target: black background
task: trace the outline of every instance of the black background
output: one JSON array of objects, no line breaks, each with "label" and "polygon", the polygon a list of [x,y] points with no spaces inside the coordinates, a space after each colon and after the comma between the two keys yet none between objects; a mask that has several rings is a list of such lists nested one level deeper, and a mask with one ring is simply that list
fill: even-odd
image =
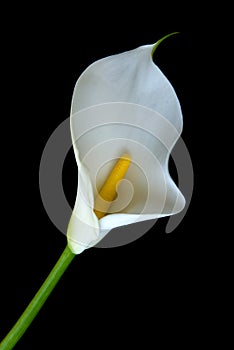
[{"label": "black background", "polygon": [[[169,38],[158,48],[154,60],[173,85],[180,100],[184,117],[184,130],[182,135],[193,161],[195,178],[194,193],[190,207],[182,223],[169,235],[165,234],[166,219],[161,219],[145,236],[130,244],[119,248],[107,249],[89,249],[75,259],[25,335],[17,345],[15,349],[58,348],[80,348],[83,340],[89,345],[94,340],[97,346],[125,344],[126,339],[151,341],[165,333],[164,341],[173,340],[180,343],[185,342],[184,333],[196,342],[205,330],[205,318],[210,311],[207,284],[213,273],[213,266],[206,260],[207,248],[205,237],[211,234],[204,229],[205,202],[207,197],[201,195],[202,154],[200,145],[203,139],[204,130],[200,128],[201,106],[204,102],[202,89],[203,69],[207,61],[205,50],[206,44],[199,30],[201,18],[191,23],[189,17],[192,9],[187,9],[187,24],[183,25],[176,13],[174,21],[169,19],[166,12],[157,12],[150,16],[150,10],[126,13],[124,5],[120,10],[116,4],[112,9],[105,9],[105,13],[99,8],[90,7],[83,10],[74,7],[65,12],[61,7],[52,10],[36,8],[14,22],[13,33],[7,30],[5,55],[6,63],[2,68],[2,73],[8,77],[4,89],[9,100],[7,112],[5,113],[3,135],[9,135],[9,141],[2,147],[2,174],[4,178],[2,200],[4,207],[2,214],[3,229],[1,236],[1,262],[0,339],[4,336],[17,319],[42,283],[66,245],[66,237],[59,232],[49,220],[41,202],[38,181],[38,173],[41,155],[48,138],[58,125],[69,116],[71,99],[76,80],[87,66],[98,59],[135,48],[141,45],[153,43],[170,32],[181,31],[178,35]],[[64,187],[69,203],[74,204],[77,176],[75,160],[71,151],[64,164]],[[190,327],[190,319],[200,318],[198,329]],[[201,300],[206,302],[206,308],[201,308]],[[174,333],[177,324],[181,330]],[[166,335],[169,326],[171,335]]]}]

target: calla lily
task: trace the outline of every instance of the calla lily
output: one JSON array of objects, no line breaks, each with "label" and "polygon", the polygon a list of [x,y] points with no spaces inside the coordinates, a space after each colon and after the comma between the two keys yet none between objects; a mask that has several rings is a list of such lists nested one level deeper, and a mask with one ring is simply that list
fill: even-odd
[{"label": "calla lily", "polygon": [[[168,166],[169,155],[182,130],[182,114],[180,104],[173,87],[165,76],[152,60],[152,54],[162,39],[155,44],[142,46],[130,51],[108,57],[97,61],[88,67],[78,79],[73,94],[71,110],[71,132],[74,151],[78,168],[78,190],[74,208],[67,231],[68,244],[73,253],[77,254],[90,247],[94,246],[113,228],[142,221],[175,214],[181,211],[185,205],[185,199],[169,175]],[[124,152],[130,153],[132,159],[132,163],[125,178],[118,188],[118,197],[111,207],[108,215],[98,220],[93,210],[95,197],[114,163]]]},{"label": "calla lily", "polygon": [[[21,316],[0,344],[0,348],[11,350],[21,337],[34,319],[57,283],[75,256],[87,248],[94,246],[113,228],[147,220],[175,214],[181,211],[185,204],[185,199],[169,175],[168,166],[169,155],[182,130],[182,115],[180,105],[173,87],[157,66],[153,63],[152,56],[155,50],[164,37],[155,44],[143,46],[131,51],[101,59],[88,67],[78,80],[73,95],[71,111],[71,132],[74,151],[78,168],[78,190],[74,208],[67,230],[68,245],[65,249],[45,281]],[[105,217],[101,217],[99,208],[94,207],[98,201],[94,201],[95,196],[99,193],[100,187],[110,190],[106,192],[104,198],[111,198],[107,204],[111,203],[110,210]],[[121,157],[109,178],[108,176],[114,162]],[[126,174],[125,178],[118,185],[118,180]],[[118,195],[115,200],[115,185]],[[107,177],[109,181],[102,187]]]}]

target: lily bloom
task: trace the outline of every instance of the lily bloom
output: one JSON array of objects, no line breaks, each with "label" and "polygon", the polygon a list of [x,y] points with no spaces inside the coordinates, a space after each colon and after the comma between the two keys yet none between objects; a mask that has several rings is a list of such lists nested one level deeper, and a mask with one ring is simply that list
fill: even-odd
[{"label": "lily bloom", "polygon": [[[114,228],[138,222],[176,214],[185,207],[185,199],[173,181],[168,170],[168,162],[170,153],[181,133],[183,121],[180,104],[172,85],[153,61],[152,56],[162,39],[155,44],[142,46],[130,51],[108,57],[97,61],[88,67],[78,79],[73,94],[71,110],[71,132],[75,156],[78,168],[78,187],[75,205],[67,230],[68,245],[73,253],[78,254],[84,250],[97,244],[108,232]],[[117,189],[118,195],[111,204],[106,215],[99,219],[94,212],[100,209],[95,207],[95,198],[116,162],[123,154],[129,154],[131,158],[131,163],[124,178],[119,184]]]},{"label": "lily bloom", "polygon": [[147,45],[127,52],[102,59],[89,66],[78,80],[73,95],[71,111],[71,133],[74,151],[78,168],[78,190],[74,208],[67,230],[68,245],[65,249],[49,275],[19,319],[0,344],[0,348],[11,350],[22,336],[41,308],[64,272],[76,255],[88,248],[94,246],[101,240],[114,228],[178,213],[185,207],[185,199],[171,178],[168,169],[168,162],[170,153],[182,130],[182,115],[180,105],[173,87],[157,66],[153,63],[152,56],[158,45],[166,36],[153,45]]}]

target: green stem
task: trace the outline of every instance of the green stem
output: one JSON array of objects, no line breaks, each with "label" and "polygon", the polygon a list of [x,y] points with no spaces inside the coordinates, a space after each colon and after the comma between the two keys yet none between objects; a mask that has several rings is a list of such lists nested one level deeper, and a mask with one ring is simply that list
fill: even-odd
[{"label": "green stem", "polygon": [[45,281],[32,300],[19,319],[4,339],[0,345],[0,350],[11,350],[22,336],[38,313],[44,304],[50,294],[67,268],[75,256],[67,246],[54,267]]}]

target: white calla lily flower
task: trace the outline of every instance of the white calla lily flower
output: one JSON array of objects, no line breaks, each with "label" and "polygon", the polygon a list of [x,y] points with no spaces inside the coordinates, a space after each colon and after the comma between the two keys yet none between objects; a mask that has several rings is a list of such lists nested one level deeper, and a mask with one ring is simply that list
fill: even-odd
[{"label": "white calla lily flower", "polygon": [[[89,66],[79,78],[75,87],[72,102],[70,122],[72,141],[78,169],[78,189],[75,204],[67,230],[68,244],[48,276],[28,306],[15,324],[0,344],[1,349],[12,349],[25,332],[39,311],[65,271],[75,256],[88,248],[96,245],[114,228],[139,222],[176,214],[185,207],[185,199],[171,178],[168,169],[168,162],[170,153],[182,130],[182,115],[180,105],[173,87],[157,66],[153,63],[152,56],[158,45],[166,36],[153,45],[143,46],[127,52],[102,59]],[[112,170],[114,162],[120,159]],[[119,242],[126,245],[126,240]]]},{"label": "white calla lily flower", "polygon": [[[182,114],[180,104],[172,85],[152,60],[152,54],[162,39],[155,44],[143,46],[136,49],[99,60],[88,67],[79,78],[74,89],[71,111],[71,133],[76,160],[78,167],[78,190],[74,209],[68,227],[67,236],[70,249],[76,254],[80,253],[85,249],[95,245],[111,230],[116,227],[175,214],[181,211],[185,205],[185,199],[169,175],[168,166],[169,155],[182,130]],[[132,161],[125,178],[118,187],[118,196],[111,206],[109,214],[98,220],[94,212],[94,199],[100,188],[107,177],[114,163],[124,153],[130,154]]]}]

